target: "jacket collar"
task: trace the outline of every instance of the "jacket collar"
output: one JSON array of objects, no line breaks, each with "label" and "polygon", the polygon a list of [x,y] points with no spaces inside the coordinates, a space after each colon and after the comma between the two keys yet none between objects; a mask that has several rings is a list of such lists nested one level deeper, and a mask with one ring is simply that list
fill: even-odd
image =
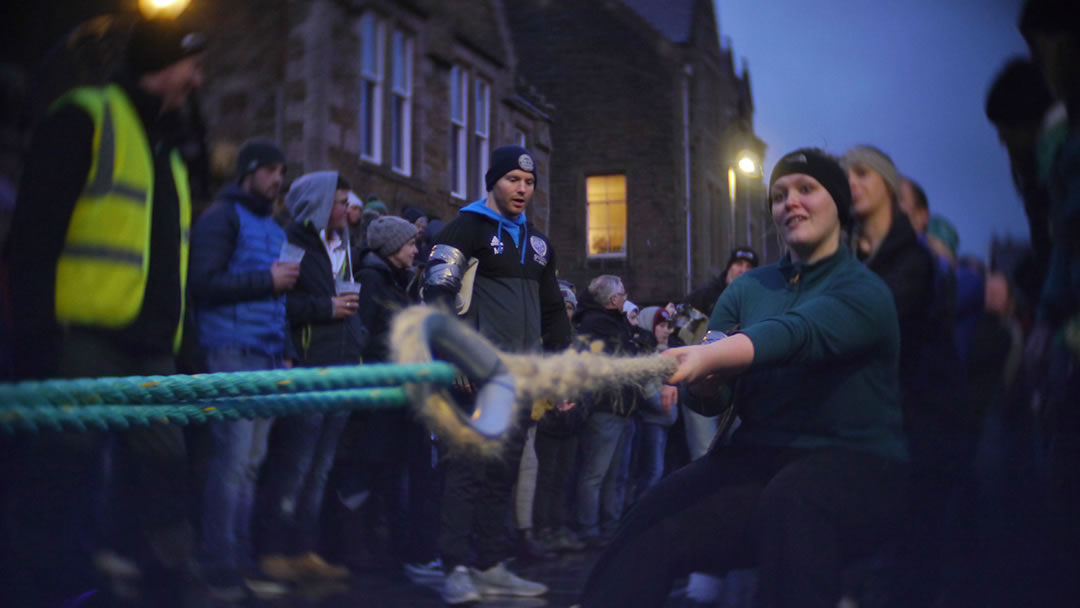
[{"label": "jacket collar", "polygon": [[266,216],[270,215],[272,208],[272,202],[258,194],[247,190],[237,184],[229,184],[222,191],[220,195],[220,199],[233,201],[242,205],[254,214],[260,216]]},{"label": "jacket collar", "polygon": [[830,274],[832,270],[851,259],[853,255],[846,244],[841,243],[836,252],[829,256],[811,264],[791,261],[790,253],[785,254],[777,264],[778,269],[787,280],[788,284],[814,285]]},{"label": "jacket collar", "polygon": [[918,237],[907,216],[894,204],[890,229],[877,249],[863,260],[867,266],[874,267],[876,262],[893,259],[898,252],[918,243]]}]

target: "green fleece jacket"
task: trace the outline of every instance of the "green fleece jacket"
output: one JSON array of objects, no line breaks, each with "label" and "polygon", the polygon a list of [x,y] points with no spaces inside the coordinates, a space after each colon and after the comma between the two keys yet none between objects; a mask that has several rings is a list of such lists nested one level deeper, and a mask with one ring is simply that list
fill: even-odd
[{"label": "green fleece jacket", "polygon": [[872,452],[892,460],[907,461],[907,453],[898,388],[899,328],[893,298],[885,283],[856,259],[844,246],[833,255],[812,265],[792,263],[787,255],[779,263],[752,270],[736,279],[719,298],[710,320],[710,329],[746,335],[754,345],[754,362],[736,381],[734,400],[742,423],[732,438],[734,444],[800,447],[842,447]]}]

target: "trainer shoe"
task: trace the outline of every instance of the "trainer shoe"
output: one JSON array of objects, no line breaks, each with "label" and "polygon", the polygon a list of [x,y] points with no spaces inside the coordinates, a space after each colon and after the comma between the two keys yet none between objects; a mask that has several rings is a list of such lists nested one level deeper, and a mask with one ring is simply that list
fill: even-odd
[{"label": "trainer shoe", "polygon": [[271,554],[259,558],[259,569],[267,576],[276,581],[295,582],[302,580],[304,576],[294,559],[282,554]]},{"label": "trainer shoe", "polygon": [[507,569],[504,563],[500,562],[487,570],[481,571],[474,569],[470,569],[473,585],[482,595],[489,596],[493,595],[500,596],[535,597],[545,593],[549,590],[546,585],[521,578]]},{"label": "trainer shoe", "polygon": [[292,559],[292,564],[300,573],[303,579],[326,581],[339,581],[347,579],[351,576],[348,569],[342,566],[337,566],[329,564],[320,556],[316,553],[310,552]]},{"label": "trainer shoe", "polygon": [[405,564],[404,568],[407,576],[415,581],[418,580],[430,581],[444,578],[446,576],[441,559],[438,558],[428,563],[419,563]]},{"label": "trainer shoe", "polygon": [[474,585],[469,569],[459,564],[444,578],[441,596],[447,604],[454,605],[480,601],[482,598],[481,594]]}]

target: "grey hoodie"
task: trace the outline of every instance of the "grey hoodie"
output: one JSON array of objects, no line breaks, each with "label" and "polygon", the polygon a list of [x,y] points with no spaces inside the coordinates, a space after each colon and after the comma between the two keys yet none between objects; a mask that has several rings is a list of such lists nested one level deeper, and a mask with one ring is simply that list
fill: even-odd
[{"label": "grey hoodie", "polygon": [[334,171],[322,171],[303,175],[292,184],[286,196],[285,202],[295,222],[304,224],[310,221],[315,228],[317,232],[326,228],[332,208],[338,181],[338,173]]}]

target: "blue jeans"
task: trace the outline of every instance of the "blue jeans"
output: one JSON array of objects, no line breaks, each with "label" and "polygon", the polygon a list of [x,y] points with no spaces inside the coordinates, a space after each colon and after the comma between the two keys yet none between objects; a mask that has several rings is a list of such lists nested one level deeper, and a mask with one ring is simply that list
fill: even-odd
[{"label": "blue jeans", "polygon": [[710,417],[704,416],[693,411],[684,405],[680,404],[681,414],[685,427],[690,459],[695,460],[705,454],[718,431],[720,416]]},{"label": "blue jeans", "polygon": [[640,500],[647,490],[657,483],[663,477],[665,462],[665,453],[669,428],[663,425],[639,421],[637,431],[641,433],[639,459],[639,468],[634,495],[636,500]]},{"label": "blue jeans", "polygon": [[626,431],[632,422],[631,418],[603,412],[592,412],[586,422],[582,437],[584,455],[578,485],[577,523],[580,535],[595,536],[601,533],[601,524],[612,533],[619,520],[622,506],[617,496],[617,479],[629,437]]},{"label": "blue jeans", "polygon": [[299,555],[313,551],[317,548],[319,531],[318,524],[329,473],[334,463],[338,442],[348,419],[348,413],[333,413],[282,417],[277,420],[278,432],[264,478],[266,482],[266,525],[263,535],[262,554]]},{"label": "blue jeans", "polygon": [[[250,569],[253,565],[253,550],[251,538],[251,525],[258,471],[266,454],[267,440],[273,419],[259,419],[209,423],[211,450],[203,509],[202,539],[203,563],[211,576],[243,569]],[[213,372],[226,372],[283,368],[283,357],[262,354],[244,349],[220,348],[206,352],[208,368]]]}]

